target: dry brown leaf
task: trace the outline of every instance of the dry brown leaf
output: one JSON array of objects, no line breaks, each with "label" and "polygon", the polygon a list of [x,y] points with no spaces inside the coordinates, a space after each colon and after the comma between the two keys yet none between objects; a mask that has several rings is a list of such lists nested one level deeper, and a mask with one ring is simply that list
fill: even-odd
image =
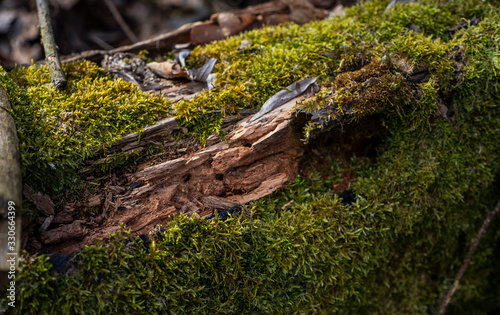
[{"label": "dry brown leaf", "polygon": [[188,78],[187,72],[181,69],[180,65],[171,60],[167,60],[167,61],[159,63],[155,62],[148,63],[147,66],[157,75],[168,79],[177,78]]}]

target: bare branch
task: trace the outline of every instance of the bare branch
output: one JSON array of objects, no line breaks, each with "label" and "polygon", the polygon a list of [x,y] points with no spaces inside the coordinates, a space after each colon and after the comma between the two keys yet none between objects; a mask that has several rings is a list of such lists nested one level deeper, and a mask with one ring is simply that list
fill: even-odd
[{"label": "bare branch", "polygon": [[113,16],[120,26],[126,35],[132,43],[135,43],[139,41],[137,37],[132,31],[126,23],[117,9],[112,0],[104,0],[105,3],[108,8],[111,12]]},{"label": "bare branch", "polygon": [[47,0],[37,0],[37,6],[39,21],[41,32],[42,42],[47,61],[51,74],[52,82],[56,88],[60,88],[64,87],[67,81],[64,73],[62,69],[61,65],[57,51],[57,46],[54,38],[53,31],[50,19],[49,9],[48,5]]},{"label": "bare branch", "polygon": [[439,315],[444,315],[449,304],[454,294],[457,289],[462,278],[471,261],[472,257],[477,249],[481,240],[484,236],[490,224],[494,217],[500,210],[500,199],[493,211],[487,213],[487,215],[469,250],[463,263],[458,273],[452,286],[449,290],[440,308]]}]

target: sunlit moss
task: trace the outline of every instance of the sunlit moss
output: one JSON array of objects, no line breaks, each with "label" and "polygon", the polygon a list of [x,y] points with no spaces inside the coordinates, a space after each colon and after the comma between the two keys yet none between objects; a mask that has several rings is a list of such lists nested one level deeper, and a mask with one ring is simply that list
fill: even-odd
[{"label": "sunlit moss", "polygon": [[[195,48],[189,60],[194,65],[199,66],[213,56],[219,60],[214,70],[217,74],[216,89],[205,93],[200,97],[190,102],[181,102],[176,105],[178,120],[189,126],[195,126],[199,116],[204,116],[204,108],[223,109],[230,113],[236,112],[238,108],[257,108],[275,93],[292,83],[306,77],[320,76],[319,82],[331,82],[334,72],[344,72],[358,69],[356,63],[360,55],[365,58],[374,59],[395,54],[406,59],[410,64],[425,67],[434,74],[442,85],[448,83],[448,78],[453,71],[453,64],[448,54],[454,44],[444,30],[454,26],[464,17],[469,18],[470,13],[463,15],[449,13],[464,4],[442,5],[435,1],[425,1],[421,3],[403,4],[397,10],[383,11],[385,2],[375,1],[347,10],[345,17],[335,17],[330,20],[312,22],[304,26],[289,24],[252,31],[222,41]],[[203,134],[207,135],[218,130],[217,123],[212,123]],[[243,40],[251,41],[251,46],[242,50],[237,49]],[[418,26],[423,33],[419,34],[409,31],[408,27],[413,24]],[[221,97],[223,91],[225,97]]]},{"label": "sunlit moss", "polygon": [[143,93],[131,84],[120,79],[112,80],[103,69],[88,61],[63,65],[68,79],[67,88],[57,91],[50,82],[50,75],[46,66],[17,67],[8,73],[3,73],[0,78],[8,93],[12,103],[20,144],[24,181],[50,192],[59,190],[68,184],[72,184],[75,178],[74,173],[82,164],[84,160],[109,147],[125,134],[139,131],[145,126],[154,124],[158,119],[167,115],[169,102]]}]

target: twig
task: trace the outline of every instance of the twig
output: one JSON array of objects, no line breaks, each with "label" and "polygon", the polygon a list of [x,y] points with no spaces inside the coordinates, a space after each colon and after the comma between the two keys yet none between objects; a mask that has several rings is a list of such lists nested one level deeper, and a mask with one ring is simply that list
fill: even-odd
[{"label": "twig", "polygon": [[117,9],[112,0],[104,0],[105,3],[115,19],[126,35],[132,43],[135,43],[139,41],[137,37],[132,31],[126,23]]},{"label": "twig", "polygon": [[493,211],[487,213],[487,215],[479,231],[474,240],[458,273],[452,286],[449,290],[440,308],[439,315],[444,315],[449,304],[454,294],[458,287],[459,283],[468,267],[473,256],[481,240],[484,236],[490,224],[494,217],[500,210],[500,199]]},{"label": "twig", "polygon": [[50,20],[49,8],[48,5],[47,0],[37,0],[37,5],[39,21],[41,32],[42,42],[47,61],[51,74],[52,82],[56,88],[62,88],[67,83],[66,78],[62,69],[57,50],[57,46],[54,38],[52,26]]},{"label": "twig", "polygon": [[111,50],[115,48],[114,47],[110,45],[94,33],[90,33],[89,36],[90,39],[99,46],[103,49],[107,50]]}]

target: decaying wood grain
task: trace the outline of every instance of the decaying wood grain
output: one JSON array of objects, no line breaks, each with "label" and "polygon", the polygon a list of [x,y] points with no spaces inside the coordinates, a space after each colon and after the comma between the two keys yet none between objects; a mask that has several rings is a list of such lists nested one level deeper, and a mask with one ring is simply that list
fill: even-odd
[{"label": "decaying wood grain", "polygon": [[154,125],[149,127],[144,128],[143,133],[134,133],[123,137],[118,143],[114,145],[110,148],[110,152],[123,151],[121,152],[129,151],[148,144],[154,141],[159,138],[171,135],[173,131],[181,129],[175,120],[175,119],[170,117],[170,118],[163,119],[158,122]]},{"label": "decaying wood grain", "polygon": [[54,215],[55,206],[53,202],[49,196],[41,192],[36,192],[28,185],[24,183],[23,193],[26,198],[40,211],[46,214],[50,215]]},{"label": "decaying wood grain", "polygon": [[131,181],[140,181],[144,183],[140,188],[119,198],[118,204],[132,208],[143,204],[146,208],[152,205],[175,203],[181,205],[186,204],[186,199],[204,209],[221,209],[255,200],[276,191],[298,174],[298,162],[302,153],[302,143],[292,129],[293,109],[296,103],[304,97],[298,97],[253,123],[248,123],[248,117],[235,125],[233,132],[227,135],[225,142],[219,141],[193,154],[147,167],[131,176]]},{"label": "decaying wood grain", "polygon": [[[140,133],[134,133],[126,135],[122,139],[107,150],[108,154],[116,152],[129,153],[138,152],[142,150],[146,145],[154,143],[154,144],[163,143],[166,141],[174,141],[173,134],[174,132],[182,129],[177,123],[174,118],[166,118],[159,121],[155,124],[146,128]],[[80,174],[90,174],[93,170],[92,165],[103,164],[111,160],[111,157],[107,156],[91,163],[91,165],[80,170]],[[96,206],[98,195],[93,200],[89,201],[89,205]]]},{"label": "decaying wood grain", "polygon": [[[19,144],[14,119],[8,111],[13,110],[4,90],[0,85],[0,186],[0,282],[0,286],[7,277],[3,273],[9,271],[11,266],[8,259],[14,256],[16,264],[20,253],[21,227],[22,180],[21,174]],[[13,251],[9,245],[9,233],[12,229],[12,225],[9,225],[9,221],[13,221],[15,229],[15,245]],[[12,256],[7,253],[14,253]],[[9,219],[15,217],[13,220]]]},{"label": "decaying wood grain", "polygon": [[61,227],[41,232],[41,239],[44,244],[50,244],[60,242],[67,240],[71,240],[78,239],[86,234],[85,226],[84,228],[85,221],[81,220],[77,220],[70,224],[61,226]]},{"label": "decaying wood grain", "polygon": [[[105,203],[101,197],[92,197],[86,202],[100,209],[99,222],[89,222],[85,228],[79,223],[72,223],[43,232],[41,240],[45,245],[53,244],[52,251],[57,251],[61,254],[73,252],[85,244],[93,244],[97,239],[108,237],[108,233],[118,231],[121,224],[125,224],[135,234],[147,233],[157,226],[167,224],[171,215],[178,213],[190,216],[204,217],[212,214],[214,210],[220,211],[240,204],[244,204],[270,194],[281,188],[296,177],[304,146],[300,139],[302,133],[296,133],[295,106],[298,101],[304,100],[306,96],[300,96],[254,121],[249,124],[250,115],[236,123],[223,141],[215,137],[210,140],[207,147],[183,156],[152,165],[145,165],[135,173],[128,176],[128,185],[126,189],[109,186],[104,187],[101,196],[105,196]],[[177,126],[172,120],[168,119],[149,129],[146,137],[128,136],[115,148],[120,151],[130,145],[140,145],[150,137],[156,137],[165,131],[165,126]],[[69,240],[67,232],[77,240],[70,243],[64,241]],[[58,243],[65,246],[54,246]]]},{"label": "decaying wood grain", "polygon": [[205,206],[216,209],[220,209],[225,210],[234,206],[235,206],[239,204],[236,202],[230,201],[224,198],[215,196],[209,196],[202,199],[202,202]]}]

